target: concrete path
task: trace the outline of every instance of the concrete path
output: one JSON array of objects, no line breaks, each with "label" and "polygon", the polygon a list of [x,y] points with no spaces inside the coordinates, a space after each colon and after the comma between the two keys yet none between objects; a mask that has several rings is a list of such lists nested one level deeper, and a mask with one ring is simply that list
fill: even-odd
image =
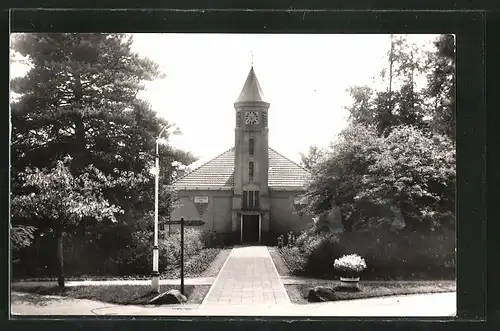
[{"label": "concrete path", "polygon": [[[137,280],[132,279],[128,280],[112,280],[94,281],[90,280],[86,281],[67,281],[64,285],[68,287],[81,286],[92,286],[115,285],[151,285],[151,280]],[[15,282],[11,284],[14,289],[17,286],[29,287],[46,286],[56,286],[58,281],[27,281],[25,282]],[[185,278],[185,285],[212,285],[216,277],[197,277],[195,278]],[[180,278],[176,279],[160,279],[160,285],[180,285]]]},{"label": "concrete path", "polygon": [[204,305],[224,304],[237,305],[262,305],[266,306],[280,304],[292,304],[282,283],[266,246],[248,246],[246,247],[235,247],[232,251],[219,273],[203,302]]},{"label": "concrete path", "polygon": [[[65,315],[69,316],[80,315],[119,315],[138,316],[142,315],[155,316],[302,316],[307,317],[311,316],[368,317],[450,317],[456,315],[456,293],[439,293],[437,294],[424,294],[386,297],[382,298],[362,299],[347,301],[341,301],[301,305],[269,305],[263,304],[241,305],[231,304],[197,305],[143,306],[134,306],[130,305],[122,306],[88,300],[57,297],[49,298],[43,303],[24,302],[18,299],[13,300],[11,306],[11,313],[16,316]],[[15,295],[23,296],[24,294],[15,293]]]}]

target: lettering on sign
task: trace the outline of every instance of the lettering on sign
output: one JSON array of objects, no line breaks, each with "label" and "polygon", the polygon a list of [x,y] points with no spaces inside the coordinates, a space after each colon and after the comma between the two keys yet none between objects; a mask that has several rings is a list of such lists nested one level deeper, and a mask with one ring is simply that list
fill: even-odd
[{"label": "lettering on sign", "polygon": [[207,196],[195,196],[194,199],[194,203],[205,203],[205,204],[209,202],[209,197]]}]

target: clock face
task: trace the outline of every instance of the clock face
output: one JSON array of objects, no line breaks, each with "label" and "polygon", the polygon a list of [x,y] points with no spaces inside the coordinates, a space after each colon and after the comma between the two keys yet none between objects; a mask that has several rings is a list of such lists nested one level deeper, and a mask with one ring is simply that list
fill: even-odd
[{"label": "clock face", "polygon": [[248,124],[258,124],[258,113],[254,111],[250,111],[245,113],[245,123]]}]

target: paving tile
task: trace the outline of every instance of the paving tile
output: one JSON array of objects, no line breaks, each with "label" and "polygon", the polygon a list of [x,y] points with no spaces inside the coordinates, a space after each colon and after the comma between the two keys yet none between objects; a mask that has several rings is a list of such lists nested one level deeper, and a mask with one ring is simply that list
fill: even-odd
[{"label": "paving tile", "polygon": [[212,287],[208,296],[204,302],[234,304],[285,304],[290,303],[287,297],[278,274],[273,266],[267,247],[261,246],[254,246],[252,247],[237,247],[233,249],[228,259]]}]

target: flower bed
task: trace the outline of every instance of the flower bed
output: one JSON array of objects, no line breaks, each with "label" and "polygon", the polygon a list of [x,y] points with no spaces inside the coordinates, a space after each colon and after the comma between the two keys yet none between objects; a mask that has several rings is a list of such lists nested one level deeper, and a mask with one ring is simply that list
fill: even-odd
[{"label": "flower bed", "polygon": [[283,247],[277,249],[287,267],[292,275],[300,275],[304,273],[305,268],[306,264],[306,260],[302,253],[301,253],[297,247]]},{"label": "flower bed", "polygon": [[[185,277],[197,277],[201,275],[208,267],[217,256],[221,250],[220,248],[207,248],[209,249],[204,249],[198,254],[194,256],[190,259],[186,261],[184,270],[185,274]],[[165,277],[170,278],[180,278],[180,267],[175,267],[177,268],[166,271],[161,274]]]}]

